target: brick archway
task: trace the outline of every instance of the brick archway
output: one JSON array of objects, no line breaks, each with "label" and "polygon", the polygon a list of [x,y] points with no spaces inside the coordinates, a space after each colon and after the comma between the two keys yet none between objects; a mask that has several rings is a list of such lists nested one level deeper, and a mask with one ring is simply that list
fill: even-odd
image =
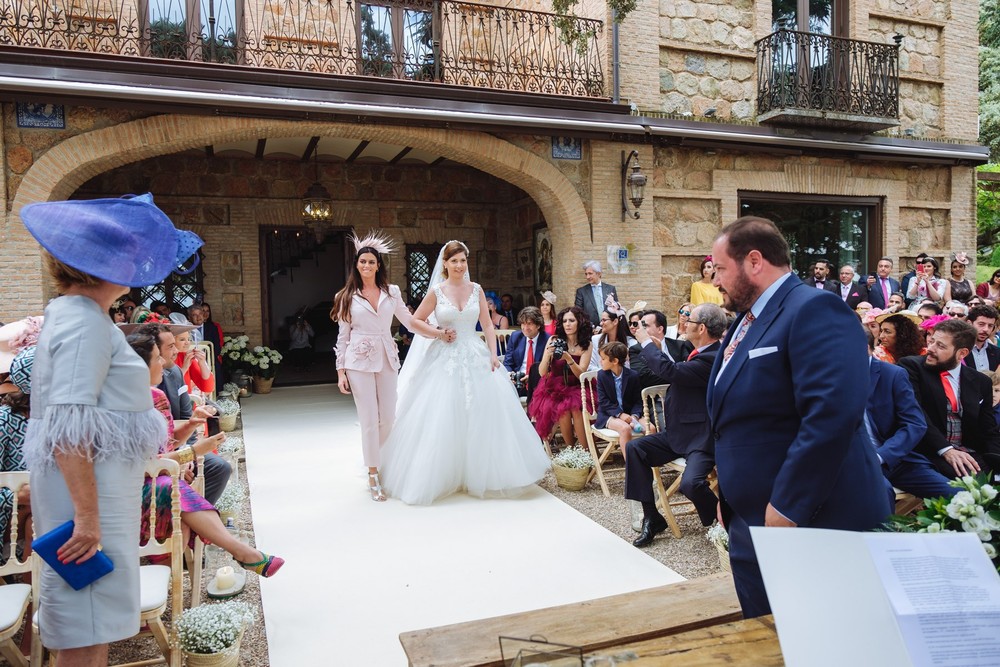
[{"label": "brick archway", "polygon": [[[555,287],[565,293],[573,292],[570,284],[572,248],[589,243],[589,239],[575,238],[587,227],[588,214],[579,193],[570,181],[552,164],[536,155],[509,142],[486,133],[412,127],[179,115],[162,115],[137,120],[75,136],[51,148],[26,172],[12,204],[11,223],[24,205],[33,202],[66,199],[86,181],[106,171],[138,161],[214,144],[258,139],[303,136],[327,136],[405,145],[439,154],[512,183],[531,196],[541,210],[549,226],[553,244],[568,251],[553,254],[554,274],[561,278]],[[18,270],[23,279],[20,285],[43,302],[44,291],[39,259],[36,255],[20,257]],[[31,239],[20,224],[10,224],[10,238]]]}]

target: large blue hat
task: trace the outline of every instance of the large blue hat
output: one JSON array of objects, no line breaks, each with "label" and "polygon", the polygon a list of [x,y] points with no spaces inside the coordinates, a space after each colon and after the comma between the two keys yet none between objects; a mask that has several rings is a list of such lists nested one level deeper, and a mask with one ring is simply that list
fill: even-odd
[{"label": "large blue hat", "polygon": [[[116,199],[77,200],[35,203],[22,208],[20,215],[27,229],[46,250],[63,263],[82,272],[118,285],[140,287],[159,283],[197,253],[203,242],[194,232],[177,230],[169,218],[153,204],[152,194]],[[196,261],[183,271],[189,272],[197,265]]]}]

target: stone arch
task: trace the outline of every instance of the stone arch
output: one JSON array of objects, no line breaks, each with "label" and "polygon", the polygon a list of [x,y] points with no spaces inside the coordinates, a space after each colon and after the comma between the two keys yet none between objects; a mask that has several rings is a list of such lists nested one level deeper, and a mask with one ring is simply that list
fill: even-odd
[{"label": "stone arch", "polygon": [[[568,251],[553,254],[554,274],[562,279],[556,287],[563,293],[571,293],[571,249],[590,242],[580,235],[587,228],[588,215],[583,200],[574,185],[550,162],[501,138],[481,132],[399,126],[184,115],[160,115],[136,120],[75,136],[51,148],[26,172],[12,203],[10,237],[31,240],[24,228],[14,222],[22,206],[32,202],[65,199],[88,180],[104,172],[130,163],[213,144],[257,139],[302,136],[327,136],[399,144],[434,152],[512,183],[530,195],[540,208],[549,226],[553,244]],[[19,273],[24,277],[22,286],[42,299],[43,291],[38,256],[22,256]]]}]

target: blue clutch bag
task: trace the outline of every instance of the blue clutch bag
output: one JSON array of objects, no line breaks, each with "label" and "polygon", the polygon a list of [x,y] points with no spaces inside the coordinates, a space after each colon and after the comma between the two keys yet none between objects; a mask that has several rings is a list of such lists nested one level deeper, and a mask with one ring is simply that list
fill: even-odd
[{"label": "blue clutch bag", "polygon": [[75,590],[80,590],[114,570],[114,565],[110,558],[100,550],[92,557],[82,564],[70,563],[62,563],[57,556],[57,552],[72,536],[75,524],[71,520],[35,539],[32,546],[39,556]]}]

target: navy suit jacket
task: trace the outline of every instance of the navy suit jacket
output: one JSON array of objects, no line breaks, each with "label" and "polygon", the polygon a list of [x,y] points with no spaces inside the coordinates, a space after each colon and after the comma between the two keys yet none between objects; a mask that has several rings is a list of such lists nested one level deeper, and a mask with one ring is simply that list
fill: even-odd
[{"label": "navy suit jacket", "polygon": [[720,344],[715,342],[689,361],[685,360],[672,361],[652,344],[642,347],[641,356],[650,372],[657,376],[661,383],[670,384],[664,407],[664,431],[667,436],[667,443],[671,450],[685,457],[692,451],[714,452],[714,442],[709,422],[705,397],[713,365],[720,350]]},{"label": "navy suit jacket", "polygon": [[[503,359],[503,365],[510,372],[519,371],[524,360],[527,340],[521,331],[518,330],[512,333],[508,342],[507,351]],[[534,363],[540,362],[543,356],[545,347],[550,336],[545,331],[540,329],[538,336],[535,342],[534,353]]]},{"label": "navy suit jacket", "polygon": [[641,391],[638,374],[629,368],[625,367],[622,374],[622,402],[619,406],[613,375],[610,371],[600,370],[597,375],[598,406],[595,424],[596,428],[604,428],[609,418],[616,417],[623,412],[632,415],[642,415],[643,409],[641,398]]},{"label": "navy suit jacket", "polygon": [[[878,276],[876,274],[876,283],[869,288],[869,296],[868,300],[874,308],[886,309],[887,305],[884,298]],[[887,280],[889,284],[889,294],[900,291],[900,282],[890,276]],[[867,276],[864,283],[867,287]]]},{"label": "navy suit jacket", "polygon": [[[962,366],[959,378],[959,399],[962,405],[962,446],[981,454],[1000,454],[1000,434],[992,408],[992,383],[986,376],[969,366]],[[949,446],[947,439],[947,400],[939,372],[926,366],[926,356],[914,356],[901,359],[898,364],[908,372],[917,400],[924,412],[928,427],[926,434],[916,449],[933,462],[939,459],[937,452]]]},{"label": "navy suit jacket", "polygon": [[872,358],[870,364],[870,390],[867,403],[868,416],[873,431],[881,444],[877,450],[887,468],[891,470],[903,461],[927,464],[927,459],[913,451],[928,430],[923,411],[916,398],[907,373],[903,368]]},{"label": "navy suit jacket", "polygon": [[[804,284],[792,274],[781,284],[736,349],[721,375],[722,353],[716,357],[707,397],[715,440],[720,488],[735,522],[737,517],[748,525],[763,525],[767,503],[799,526],[866,531],[881,525],[891,511],[882,471],[862,420],[868,393],[848,390],[853,387],[867,386],[869,375],[864,335],[855,315],[835,294]],[[741,324],[741,317],[731,328],[722,344],[724,350]]]}]

